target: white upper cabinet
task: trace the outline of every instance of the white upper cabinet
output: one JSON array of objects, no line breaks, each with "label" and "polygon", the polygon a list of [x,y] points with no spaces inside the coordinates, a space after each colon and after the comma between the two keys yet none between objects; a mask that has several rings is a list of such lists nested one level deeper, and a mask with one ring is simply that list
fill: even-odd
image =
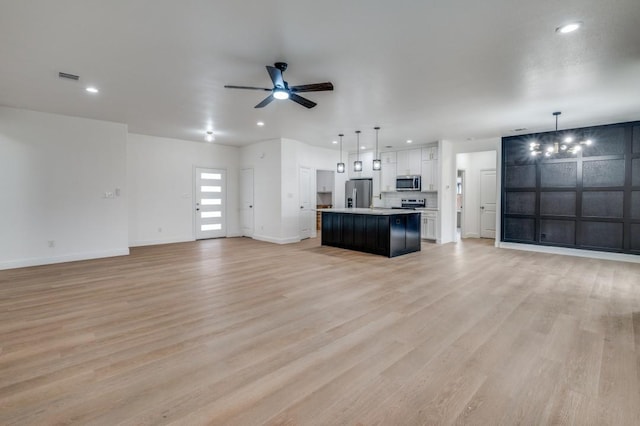
[{"label": "white upper cabinet", "polygon": [[422,161],[431,160],[437,160],[438,158],[438,148],[439,147],[436,146],[432,147],[428,147],[422,148]]},{"label": "white upper cabinet", "polygon": [[388,164],[393,163],[394,165],[397,161],[397,159],[396,152],[383,152],[379,155],[381,155],[381,160],[382,164]]},{"label": "white upper cabinet", "polygon": [[334,192],[334,177],[333,172],[327,171],[322,170],[317,172],[317,192]]},{"label": "white upper cabinet", "polygon": [[397,175],[421,175],[421,165],[422,153],[420,148],[408,150],[397,151],[396,155]]},{"label": "white upper cabinet", "polygon": [[382,192],[392,192],[396,191],[396,180],[397,174],[396,163],[385,163],[383,162],[381,171],[380,190]]},{"label": "white upper cabinet", "polygon": [[354,164],[357,158],[357,154],[353,153],[348,155],[348,163],[344,165],[348,171],[348,175],[350,179],[369,178],[373,178],[373,160],[374,155],[373,151],[369,151],[365,152],[361,152],[359,155],[359,160],[362,161],[363,168],[362,172],[356,172],[353,170]]},{"label": "white upper cabinet", "polygon": [[439,175],[438,160],[427,160],[422,162],[421,185],[421,191],[424,192],[434,191],[438,191],[439,181],[438,177]]}]

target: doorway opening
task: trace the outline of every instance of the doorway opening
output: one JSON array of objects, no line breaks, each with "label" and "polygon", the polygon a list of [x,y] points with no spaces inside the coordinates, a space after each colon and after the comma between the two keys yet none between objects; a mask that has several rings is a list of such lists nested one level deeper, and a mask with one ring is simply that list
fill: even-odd
[{"label": "doorway opening", "polygon": [[456,241],[460,241],[467,238],[495,238],[496,226],[497,184],[496,180],[497,154],[495,150],[456,154],[456,196],[453,222]]},{"label": "doorway opening", "polygon": [[[334,206],[335,189],[335,173],[331,170],[316,170],[316,209],[331,208]],[[321,212],[317,211],[316,216],[316,227],[317,231],[321,231]]]},{"label": "doorway opening", "polygon": [[461,170],[457,170],[456,189],[456,241],[460,241],[461,237],[463,233],[464,213],[464,196],[466,192],[464,188],[465,184],[465,170]]}]

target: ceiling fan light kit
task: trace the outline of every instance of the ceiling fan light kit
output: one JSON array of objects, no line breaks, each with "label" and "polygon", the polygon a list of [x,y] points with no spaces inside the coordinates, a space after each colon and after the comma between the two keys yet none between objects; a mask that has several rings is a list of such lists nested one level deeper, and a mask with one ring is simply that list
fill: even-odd
[{"label": "ceiling fan light kit", "polygon": [[583,146],[589,146],[593,144],[593,140],[589,139],[576,140],[573,136],[566,136],[563,140],[558,133],[558,118],[561,112],[552,112],[555,117],[555,130],[552,143],[548,144],[543,147],[540,142],[534,141],[530,142],[529,147],[530,156],[534,157],[543,156],[548,158],[554,155],[562,153],[570,153],[576,155],[581,151]]},{"label": "ceiling fan light kit", "polygon": [[333,91],[333,84],[330,82],[291,86],[283,79],[283,73],[288,67],[287,63],[281,62],[277,62],[272,66],[265,66],[273,84],[273,89],[266,88],[247,86],[225,85],[224,88],[255,90],[271,92],[272,93],[254,107],[257,108],[262,108],[271,103],[274,99],[281,100],[289,99],[309,109],[315,107],[316,103],[297,94],[299,93],[308,92],[329,91]]}]

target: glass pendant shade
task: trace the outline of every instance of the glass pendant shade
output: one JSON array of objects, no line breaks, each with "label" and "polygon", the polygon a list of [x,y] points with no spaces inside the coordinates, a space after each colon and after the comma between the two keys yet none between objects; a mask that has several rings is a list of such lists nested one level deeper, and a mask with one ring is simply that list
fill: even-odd
[{"label": "glass pendant shade", "polygon": [[361,133],[359,130],[355,132],[357,136],[357,142],[356,161],[354,162],[354,166],[353,171],[358,172],[362,171],[363,167],[362,168],[362,163],[359,159],[359,153],[360,149],[359,140],[359,134]]},{"label": "glass pendant shade", "polygon": [[337,163],[337,173],[344,173],[345,171],[345,163],[342,162],[342,139],[344,135],[343,134],[339,134],[340,142],[340,161],[341,162]]},{"label": "glass pendant shade", "polygon": [[373,160],[372,169],[375,171],[380,171],[381,169],[381,165],[382,165],[381,161],[378,157],[378,132],[380,128],[381,127],[373,127],[376,132],[376,142],[375,155],[375,159]]}]

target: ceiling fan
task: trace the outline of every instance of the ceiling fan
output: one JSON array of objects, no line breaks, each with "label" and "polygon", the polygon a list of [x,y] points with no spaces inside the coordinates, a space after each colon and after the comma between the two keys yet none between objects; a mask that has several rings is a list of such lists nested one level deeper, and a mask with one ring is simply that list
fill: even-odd
[{"label": "ceiling fan", "polygon": [[290,87],[287,82],[283,80],[283,73],[287,68],[287,63],[281,62],[277,62],[272,66],[267,65],[266,68],[272,81],[274,86],[272,89],[247,86],[224,85],[225,88],[242,89],[268,91],[272,92],[268,97],[255,106],[255,108],[263,108],[275,99],[289,99],[307,108],[312,108],[316,106],[316,103],[297,94],[304,92],[329,91],[333,91],[333,84],[330,82],[293,86]]}]

